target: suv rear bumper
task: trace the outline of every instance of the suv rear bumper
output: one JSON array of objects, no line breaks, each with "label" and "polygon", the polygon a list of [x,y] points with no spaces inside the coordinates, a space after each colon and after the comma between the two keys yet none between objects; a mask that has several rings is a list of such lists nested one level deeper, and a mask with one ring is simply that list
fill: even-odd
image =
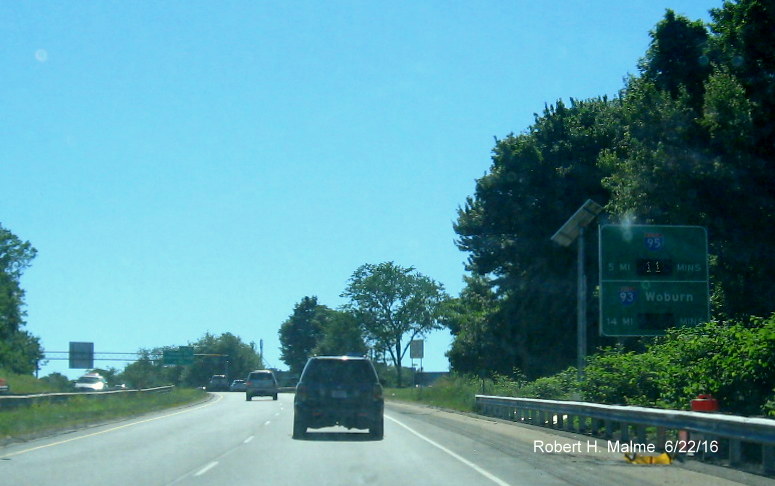
[{"label": "suv rear bumper", "polygon": [[374,426],[375,422],[382,419],[384,411],[384,402],[376,402],[370,406],[344,407],[338,406],[334,407],[328,406],[309,404],[295,404],[294,409],[295,417],[303,423],[306,427],[313,428],[318,428],[339,425],[349,428],[369,429]]}]

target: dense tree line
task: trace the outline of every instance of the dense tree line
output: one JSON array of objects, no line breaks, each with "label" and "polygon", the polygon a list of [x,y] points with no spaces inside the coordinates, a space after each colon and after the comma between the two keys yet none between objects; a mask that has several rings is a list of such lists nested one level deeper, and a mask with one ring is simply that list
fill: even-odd
[{"label": "dense tree line", "polygon": [[25,293],[20,284],[20,279],[24,271],[30,264],[36,253],[35,248],[27,241],[23,241],[7,229],[0,225],[0,368],[16,373],[23,374],[32,373],[36,368],[36,364],[43,354],[39,339],[24,329],[25,323],[24,297]]},{"label": "dense tree line", "polygon": [[234,379],[244,379],[250,371],[265,368],[254,342],[246,343],[239,337],[227,332],[218,336],[208,333],[189,345],[194,348],[195,359],[192,365],[164,365],[162,358],[165,349],[170,349],[174,347],[165,347],[140,350],[138,360],[126,366],[122,372],[112,369],[97,371],[107,378],[110,384],[125,383],[135,388],[166,385],[170,384],[195,387],[205,386],[212,375],[225,374],[230,381]]},{"label": "dense tree line", "polygon": [[364,341],[363,332],[352,314],[347,312],[333,309],[319,303],[316,296],[305,296],[294,307],[293,312],[285,322],[280,326],[279,335],[281,346],[281,358],[289,367],[292,374],[300,374],[309,357],[315,355],[342,355],[354,353],[365,354],[367,349]]},{"label": "dense tree line", "polygon": [[385,361],[389,359],[396,374],[396,386],[402,386],[403,370],[402,362],[412,339],[422,337],[432,330],[441,328],[447,297],[441,284],[409,267],[403,267],[392,262],[385,262],[378,264],[364,264],[354,271],[341,296],[349,300],[339,311],[317,303],[317,297],[305,297],[295,306],[292,315],[280,326],[281,358],[290,368],[293,373],[300,373],[309,357],[315,355],[326,355],[365,354],[370,349],[373,357],[380,357]]},{"label": "dense tree line", "polygon": [[[527,130],[496,141],[490,171],[476,182],[475,192],[459,210],[455,227],[459,248],[469,254],[467,286],[451,306],[448,324],[456,340],[448,354],[453,368],[460,371],[509,374],[518,368],[530,378],[553,373],[571,364],[575,357],[575,254],[573,249],[555,247],[548,239],[588,197],[606,206],[602,221],[697,225],[708,228],[713,315],[717,317],[763,316],[775,310],[775,289],[771,277],[775,271],[771,246],[775,238],[775,39],[775,4],[762,0],[727,1],[712,11],[709,26],[668,11],[651,33],[650,47],[640,62],[638,74],[629,77],[617,98],[561,101],[546,107]],[[597,335],[597,305],[593,291],[588,294],[591,345],[606,344]],[[587,268],[597,268],[596,254],[588,251]],[[596,248],[596,233],[589,231],[586,245]]]}]

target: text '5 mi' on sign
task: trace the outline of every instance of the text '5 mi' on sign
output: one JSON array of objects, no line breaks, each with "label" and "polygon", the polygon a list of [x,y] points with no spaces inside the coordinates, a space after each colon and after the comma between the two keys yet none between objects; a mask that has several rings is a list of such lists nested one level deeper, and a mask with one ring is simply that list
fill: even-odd
[{"label": "text '5 mi' on sign", "polygon": [[650,336],[663,335],[668,327],[697,325],[709,319],[707,237],[706,228],[695,226],[639,225],[602,225],[599,230],[600,260],[600,333],[607,336]]}]

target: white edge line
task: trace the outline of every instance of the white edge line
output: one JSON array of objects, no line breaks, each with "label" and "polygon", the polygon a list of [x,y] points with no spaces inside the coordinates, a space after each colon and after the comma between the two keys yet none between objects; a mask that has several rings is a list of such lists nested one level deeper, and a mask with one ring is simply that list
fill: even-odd
[{"label": "white edge line", "polygon": [[0,459],[9,458],[38,450],[56,446],[71,442],[88,438],[141,424],[150,422],[190,412],[211,406],[218,402],[224,397],[218,395],[214,401],[209,401],[203,405],[197,406],[172,413],[147,419],[141,420],[118,426],[97,432],[84,435],[31,448],[14,452],[4,455],[0,455]]},{"label": "white edge line", "polygon": [[432,440],[417,432],[408,426],[393,418],[385,415],[385,418],[389,419],[421,439],[425,441],[444,452],[471,468],[493,482],[501,486],[510,486],[509,484],[496,476],[470,461]]},{"label": "white edge line", "polygon": [[213,461],[200,470],[196,473],[193,475],[196,477],[200,476],[204,474],[210,470],[218,465],[218,461]]}]

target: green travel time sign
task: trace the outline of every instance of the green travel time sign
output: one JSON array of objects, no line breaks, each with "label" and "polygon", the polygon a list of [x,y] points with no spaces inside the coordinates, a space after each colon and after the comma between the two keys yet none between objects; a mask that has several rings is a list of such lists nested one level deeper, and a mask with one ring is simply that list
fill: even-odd
[{"label": "green travel time sign", "polygon": [[607,336],[662,336],[667,328],[697,325],[709,319],[707,236],[705,228],[692,226],[641,225],[602,225],[599,230],[600,258],[600,333]]}]

